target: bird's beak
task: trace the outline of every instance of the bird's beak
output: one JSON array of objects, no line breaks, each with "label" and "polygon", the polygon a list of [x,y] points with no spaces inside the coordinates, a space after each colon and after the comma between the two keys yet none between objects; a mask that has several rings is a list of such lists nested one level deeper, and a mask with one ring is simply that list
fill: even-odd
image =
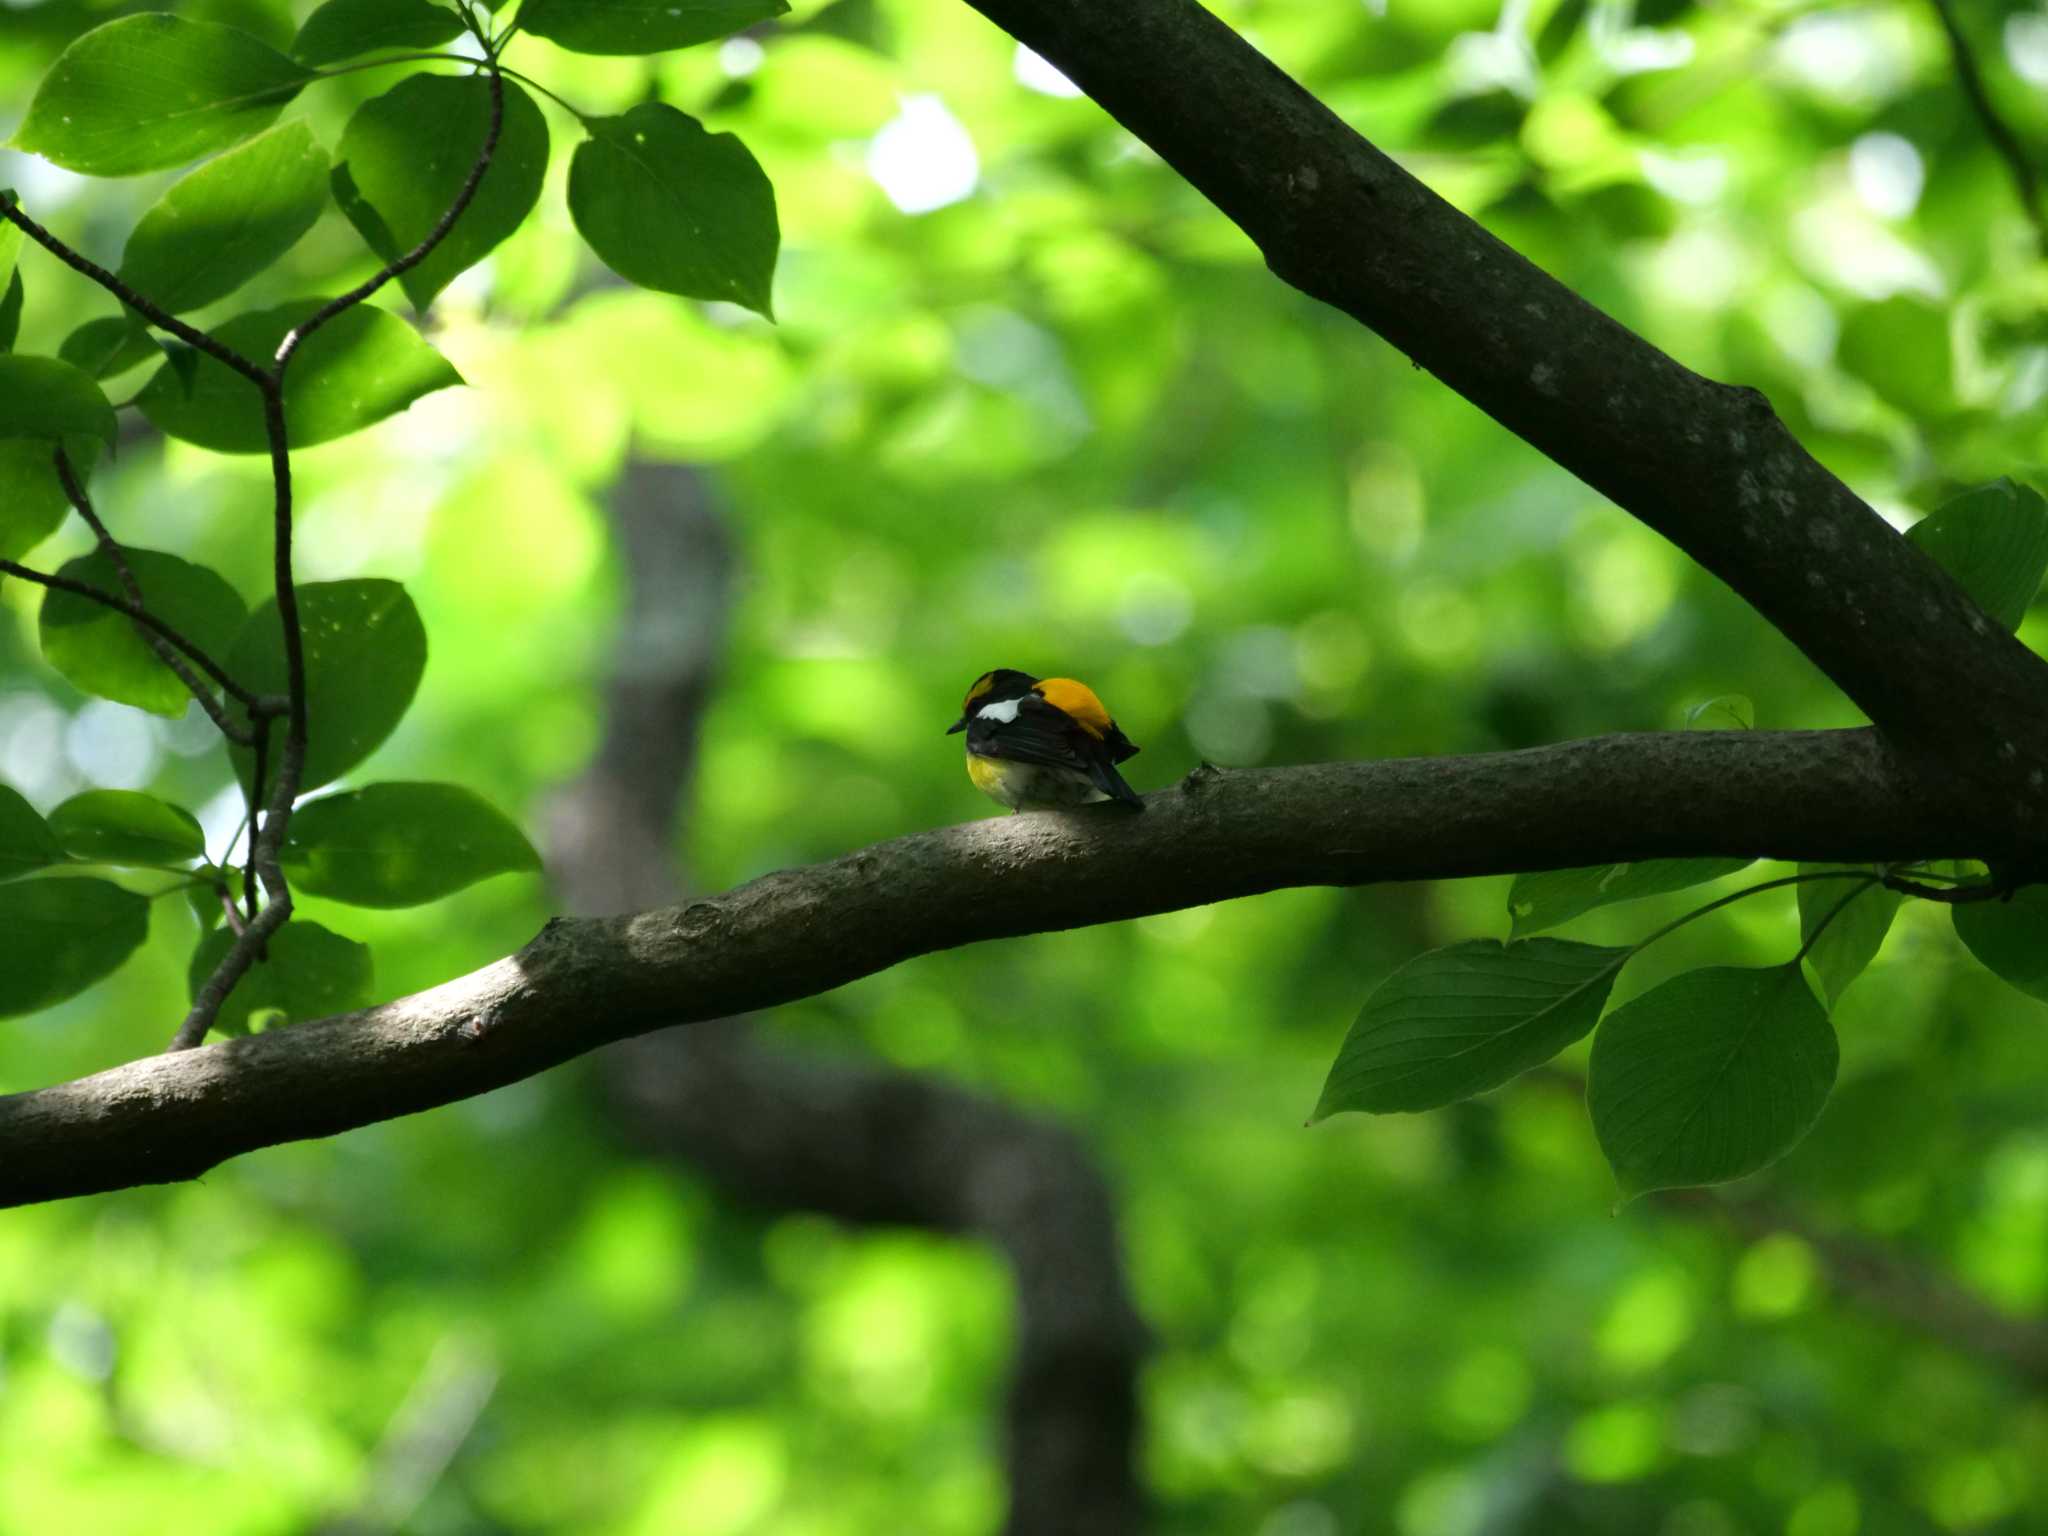
[{"label": "bird's beak", "polygon": [[968,723],[965,714],[946,729],[945,734],[954,734],[963,731]]}]

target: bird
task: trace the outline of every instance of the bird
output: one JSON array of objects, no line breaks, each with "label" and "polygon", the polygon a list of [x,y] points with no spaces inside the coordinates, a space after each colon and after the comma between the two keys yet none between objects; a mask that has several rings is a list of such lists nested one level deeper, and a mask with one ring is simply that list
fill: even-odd
[{"label": "bird", "polygon": [[1092,689],[1072,678],[1039,679],[1017,669],[1001,668],[982,673],[967,691],[960,716],[946,733],[966,732],[966,766],[974,786],[1013,811],[1059,809],[1107,800],[1132,811],[1143,811],[1144,803],[1114,766],[1138,752]]}]

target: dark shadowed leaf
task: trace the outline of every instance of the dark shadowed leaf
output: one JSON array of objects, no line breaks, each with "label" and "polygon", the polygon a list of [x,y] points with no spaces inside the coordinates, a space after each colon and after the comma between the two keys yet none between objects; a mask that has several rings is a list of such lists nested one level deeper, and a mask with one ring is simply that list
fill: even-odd
[{"label": "dark shadowed leaf", "polygon": [[1628,950],[1538,938],[1505,946],[1496,940],[1474,940],[1424,954],[1397,971],[1372,994],[1341,1047],[1312,1119],[1347,1110],[1384,1112],[1432,1109],[1488,1090],[1545,1061],[1593,1029]]},{"label": "dark shadowed leaf", "polygon": [[453,12],[428,0],[329,0],[311,13],[291,44],[290,53],[302,63],[313,66],[332,64],[382,49],[427,49],[455,38],[462,30],[462,22]]},{"label": "dark shadowed leaf", "polygon": [[[11,224],[0,223],[0,354],[11,350],[17,338],[23,305],[23,286],[16,265],[21,246],[25,238],[19,228]],[[0,202],[11,201],[15,195],[10,189],[0,189]]]},{"label": "dark shadowed leaf", "polygon": [[94,439],[112,448],[117,425],[111,404],[91,377],[73,365],[55,358],[15,354],[0,355],[0,439],[24,438],[53,443],[75,438]]},{"label": "dark shadowed leaf", "polygon": [[367,907],[403,907],[435,900],[497,873],[540,869],[539,855],[513,822],[474,793],[453,784],[395,782],[374,785],[304,804],[292,816],[283,862],[294,889]]},{"label": "dark shadowed leaf", "polygon": [[[1874,883],[1857,889],[1854,880],[1810,880],[1796,887],[1803,946],[1826,921],[1827,926],[1806,954],[1806,962],[1819,984],[1826,1004],[1832,1010],[1848,986],[1866,969],[1879,950],[1902,900],[1900,895]],[[1801,864],[1800,873],[1810,873],[1834,866]]]},{"label": "dark shadowed leaf", "polygon": [[520,16],[524,29],[575,52],[610,55],[635,55],[662,52],[724,37],[743,28],[788,12],[786,0],[529,0]]},{"label": "dark shadowed leaf", "polygon": [[204,838],[198,821],[185,809],[142,792],[111,789],[86,791],[58,805],[50,814],[49,825],[68,854],[77,859],[116,864],[181,864],[204,857]]},{"label": "dark shadowed leaf", "polygon": [[[340,776],[368,756],[400,721],[418,686],[426,659],[426,635],[415,606],[399,583],[380,579],[358,579],[299,586],[298,599],[304,643],[310,740],[300,791],[310,791]],[[278,610],[273,598],[253,610],[228,653],[227,668],[237,681],[258,692],[283,693],[288,682]],[[238,771],[246,783],[252,766],[249,753],[236,748]]]},{"label": "dark shadowed leaf", "polygon": [[2048,887],[2030,885],[2007,899],[1958,904],[1951,909],[1954,930],[1970,952],[1987,968],[2014,987],[2038,999],[2048,1002]]},{"label": "dark shadowed leaf", "polygon": [[[453,203],[474,165],[488,123],[489,93],[483,78],[415,75],[361,106],[350,120],[339,147],[333,181],[336,200],[374,252],[392,262],[421,243]],[[504,83],[504,115],[499,141],[473,199],[429,257],[398,278],[414,307],[423,310],[447,284],[512,234],[538,201],[549,155],[546,123],[530,97],[509,80]]]},{"label": "dark shadowed leaf", "polygon": [[6,964],[0,964],[0,1017],[32,1012],[69,998],[116,969],[147,937],[149,903],[145,898],[104,880],[56,878],[21,881],[0,886],[0,933],[6,936]]},{"label": "dark shadowed leaf", "polygon": [[1834,1080],[1839,1049],[1827,1015],[1796,966],[1761,969],[1712,967],[1681,974],[1617,1009],[1603,1021],[1593,1041],[1586,1098],[1597,1136],[1626,1200],[1650,1190],[1725,1182],[1754,1173],[1788,1151],[1818,1118]]},{"label": "dark shadowed leaf", "polygon": [[[174,718],[184,714],[190,695],[184,684],[163,664],[126,615],[73,594],[51,590],[42,604],[38,627],[43,654],[51,666],[82,691]],[[140,587],[147,608],[210,655],[219,658],[241,626],[246,609],[239,595],[218,574],[165,553],[142,549],[124,549],[125,558]],[[97,551],[67,563],[59,573],[117,596],[125,595],[117,572],[107,554]]]},{"label": "dark shadowed leaf", "polygon": [[1509,896],[1512,936],[1518,938],[1562,923],[1600,906],[1667,893],[1717,879],[1747,867],[1753,860],[1702,858],[1656,860],[1527,874],[1516,877]]},{"label": "dark shadowed leaf", "polygon": [[61,861],[65,856],[51,828],[19,792],[6,785],[0,785],[0,880],[10,879]]},{"label": "dark shadowed leaf", "polygon": [[11,147],[38,154],[72,171],[95,176],[123,176],[174,166],[230,146],[265,128],[312,74],[250,33],[235,28],[147,12],[113,21],[80,36],[66,48],[43,78]]},{"label": "dark shadowed leaf", "polygon": [[127,242],[118,275],[137,291],[165,309],[178,314],[219,300],[277,261],[317,220],[327,197],[327,157],[303,121],[283,124],[195,169],[172,186],[142,218]]},{"label": "dark shadowed leaf", "polygon": [[0,558],[18,558],[57,529],[69,511],[69,502],[54,470],[51,443],[36,438],[0,439]]},{"label": "dark shadowed leaf", "polygon": [[[254,1014],[270,1015],[269,1022],[300,1022],[360,1008],[371,1000],[373,969],[370,949],[307,920],[287,921],[267,942],[268,958],[252,965],[225,1000],[213,1028],[223,1035],[247,1034]],[[235,940],[224,926],[201,937],[188,968],[188,990],[194,997]]]},{"label": "dark shadowed leaf", "polygon": [[[292,447],[305,447],[352,433],[402,410],[426,393],[463,382],[453,368],[400,318],[376,307],[358,306],[342,313],[310,337],[296,354],[285,384],[287,433]],[[202,353],[193,365],[189,387],[170,362],[157,372],[137,397],[144,414],[166,434],[225,453],[267,452],[260,398],[251,382]],[[214,330],[216,338],[247,356],[267,361],[292,327],[320,307],[315,300],[239,316]]]},{"label": "dark shadowed leaf", "polygon": [[620,276],[643,287],[704,300],[726,300],[768,316],[779,235],[773,190],[751,152],[733,135],[709,133],[691,117],[663,104],[647,102],[618,117],[595,119],[586,124],[591,137],[577,147],[570,170],[569,201],[572,218],[591,249]]},{"label": "dark shadowed leaf", "polygon": [[97,380],[106,379],[162,355],[156,343],[146,330],[137,329],[121,316],[104,316],[84,322],[70,333],[59,346],[59,357]]},{"label": "dark shadowed leaf", "polygon": [[2039,492],[2005,478],[1972,490],[1948,502],[1909,530],[1906,537],[1947,570],[1985,611],[2009,629],[2017,629],[2048,570],[2048,506]]}]

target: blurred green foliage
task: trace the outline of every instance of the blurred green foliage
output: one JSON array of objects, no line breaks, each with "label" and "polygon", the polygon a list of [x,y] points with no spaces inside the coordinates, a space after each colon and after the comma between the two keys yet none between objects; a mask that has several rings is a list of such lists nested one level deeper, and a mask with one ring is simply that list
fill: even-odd
[{"label": "blurred green foliage", "polygon": [[[464,376],[361,437],[298,455],[306,579],[402,578],[431,637],[416,704],[369,764],[377,777],[461,782],[532,827],[593,746],[619,584],[597,507],[630,454],[707,465],[745,560],[723,686],[710,716],[685,868],[706,887],[985,811],[941,731],[969,679],[996,664],[1088,677],[1143,748],[1132,781],[1153,789],[1191,767],[1478,750],[1681,723],[1697,704],[1740,692],[1762,726],[1852,724],[1854,712],[1720,584],[1351,325],[1274,282],[1248,243],[1165,168],[965,6],[932,0],[807,0],[753,37],[651,60],[574,56],[525,37],[510,52],[589,112],[628,113],[650,88],[750,145],[777,189],[777,321],[622,288],[580,254],[565,209],[570,121],[545,101],[555,146],[535,219],[437,300],[430,335]],[[1841,1083],[1813,1136],[1751,1185],[1805,1225],[1764,1234],[1653,1199],[1621,1215],[1576,1091],[1544,1076],[1439,1114],[1299,1125],[1366,992],[1424,946],[1507,930],[1507,881],[1308,892],[927,958],[766,1020],[786,1039],[951,1074],[1078,1126],[1114,1178],[1137,1295],[1158,1342],[1145,1382],[1144,1470],[1165,1532],[1843,1536],[2048,1527],[2048,1409],[2021,1370],[1857,1298],[1809,1233],[1855,1232],[2021,1316],[2048,1303],[2048,1152],[2039,1007],[1966,960],[1940,914],[1908,907],[1840,1011]],[[728,1207],[686,1173],[621,1155],[575,1067],[432,1114],[243,1159],[200,1181],[0,1216],[0,1531],[286,1533],[359,1505],[406,1405],[460,1388],[484,1399],[474,1429],[404,1530],[721,1535],[990,1531],[1003,1499],[993,1424],[1009,1337],[1002,1267],[976,1248]],[[1239,3],[1219,9],[1361,130],[1533,259],[1701,372],[1762,387],[1814,453],[1902,526],[1962,488],[2048,460],[2048,272],[1923,3]],[[35,595],[0,589],[0,776],[44,810],[85,788],[144,789],[200,807],[219,854],[228,779],[203,719],[163,721],[72,693],[38,662]],[[145,438],[95,479],[115,534],[221,570],[253,604],[265,595],[266,466]],[[58,1082],[159,1048],[180,1011],[197,924],[160,901],[143,956],[81,999],[6,1026],[0,1088]],[[550,910],[541,882],[512,874],[421,912],[303,907],[376,951],[380,996],[429,985],[516,947]],[[0,185],[107,264],[171,175],[94,183],[0,152]],[[2025,143],[2048,141],[2048,14],[2002,0],[1966,15],[1993,93]],[[1618,1002],[1691,965],[1780,963],[1799,941],[1789,892],[1691,926],[1629,969]],[[134,5],[15,0],[0,31],[0,128],[67,40]],[[334,209],[236,307],[336,291],[375,263]],[[22,253],[21,347],[45,352],[111,304],[34,248]],[[394,83],[370,70],[303,92],[286,112],[332,151],[352,108]],[[287,43],[302,18],[274,0],[195,0],[177,10]],[[1568,937],[1628,944],[1691,892],[1578,917]],[[89,547],[74,521],[33,554],[49,568]]]}]

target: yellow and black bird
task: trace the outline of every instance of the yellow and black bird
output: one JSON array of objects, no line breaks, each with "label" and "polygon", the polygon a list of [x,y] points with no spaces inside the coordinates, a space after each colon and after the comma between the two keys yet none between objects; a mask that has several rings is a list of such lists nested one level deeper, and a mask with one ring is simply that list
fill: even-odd
[{"label": "yellow and black bird", "polygon": [[1007,667],[982,674],[967,692],[960,719],[947,729],[949,734],[965,731],[967,772],[977,788],[1013,810],[1057,809],[1105,800],[1142,812],[1143,803],[1114,767],[1139,751],[1119,728],[1095,693],[1084,684],[1069,678],[1040,679]]}]

